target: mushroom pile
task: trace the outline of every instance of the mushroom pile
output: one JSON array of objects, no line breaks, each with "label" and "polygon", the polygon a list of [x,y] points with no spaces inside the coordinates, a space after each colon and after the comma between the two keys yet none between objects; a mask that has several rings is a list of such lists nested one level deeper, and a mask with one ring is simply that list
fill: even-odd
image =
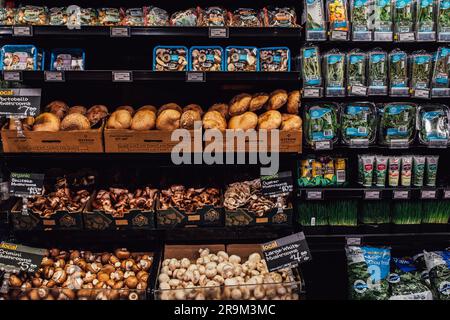
[{"label": "mushroom pile", "polygon": [[295,281],[290,271],[286,270],[278,272],[269,272],[265,262],[258,253],[252,253],[245,262],[241,257],[236,255],[229,255],[222,250],[213,255],[208,248],[199,250],[199,257],[195,262],[187,258],[180,259],[164,259],[158,279],[159,283],[158,292],[160,300],[298,300],[300,296],[296,292]]},{"label": "mushroom pile", "polygon": [[114,217],[122,217],[131,210],[136,209],[147,211],[153,209],[153,205],[155,200],[155,196],[158,191],[157,189],[153,189],[149,187],[146,187],[141,189],[137,189],[133,192],[131,192],[127,189],[115,188],[109,188],[109,191],[103,190],[98,191],[92,203],[92,209],[104,211],[111,214]]},{"label": "mushroom pile", "polygon": [[23,273],[11,276],[9,281],[10,289],[8,295],[2,298],[14,300],[110,300],[126,299],[137,300],[145,298],[149,275],[149,271],[153,263],[153,255],[148,253],[132,253],[126,249],[118,249],[113,253],[106,253],[95,254],[89,251],[64,251],[57,249],[51,249],[43,259],[41,266],[37,272],[33,274]]},{"label": "mushroom pile", "polygon": [[220,206],[220,191],[216,188],[201,188],[197,189],[193,188],[187,188],[181,185],[174,185],[167,189],[161,191],[160,198],[160,210],[166,210],[172,207],[175,207],[188,213],[195,212],[203,207],[207,205],[216,206]]}]

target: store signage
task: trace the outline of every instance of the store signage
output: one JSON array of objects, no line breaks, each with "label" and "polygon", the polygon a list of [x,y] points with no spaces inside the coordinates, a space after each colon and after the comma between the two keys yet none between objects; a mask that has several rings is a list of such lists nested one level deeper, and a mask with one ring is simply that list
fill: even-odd
[{"label": "store signage", "polygon": [[307,190],[306,195],[307,200],[322,200],[323,198],[323,192],[321,191],[308,191]]},{"label": "store signage", "polygon": [[289,268],[295,268],[300,264],[306,262],[311,261],[312,257],[304,234],[305,233],[301,232],[289,236],[266,243],[261,245],[262,249],[269,272],[273,272],[279,270]]},{"label": "store signage", "polygon": [[366,190],[365,192],[364,190],[364,199],[369,200],[377,200],[381,199],[381,191],[370,191]]},{"label": "store signage", "polygon": [[5,272],[16,273],[20,271],[32,273],[38,271],[39,268],[42,262],[42,260],[47,250],[18,245],[4,242],[0,242],[0,270]]},{"label": "store signage", "polygon": [[261,176],[261,183],[262,189],[261,191],[263,195],[271,197],[277,197],[286,196],[293,192],[293,180],[291,172],[281,172],[274,175],[268,176]]},{"label": "store signage", "polygon": [[22,81],[22,72],[20,71],[3,71],[3,80],[6,81]]},{"label": "store signage", "polygon": [[436,190],[421,190],[421,199],[436,199]]},{"label": "store signage", "polygon": [[25,197],[37,195],[42,195],[43,191],[44,174],[26,173],[11,173],[10,194],[17,196]]},{"label": "store signage", "polygon": [[110,32],[110,36],[113,37],[130,37],[131,35],[131,31],[130,27],[111,27]]},{"label": "store signage", "polygon": [[186,75],[186,81],[189,82],[206,82],[206,74],[203,72],[187,72]]},{"label": "store signage", "polygon": [[404,42],[402,41],[406,42],[413,41],[415,40],[414,33],[409,32],[407,33],[400,33],[399,36],[399,41]]},{"label": "store signage", "polygon": [[14,26],[12,31],[12,35],[14,36],[21,37],[29,37],[33,35],[33,31],[32,26]]},{"label": "store signage", "polygon": [[44,74],[44,80],[47,82],[63,82],[65,79],[64,72],[60,71],[45,71]]},{"label": "store signage", "polygon": [[112,71],[112,81],[115,82],[132,82],[133,80],[133,78],[132,71]]},{"label": "store signage", "polygon": [[209,30],[209,38],[229,38],[229,29],[226,27],[210,27]]},{"label": "store signage", "polygon": [[41,89],[0,89],[0,116],[5,116],[9,117],[14,116],[19,117],[32,116],[36,116],[39,112],[41,100]]},{"label": "store signage", "polygon": [[409,199],[410,193],[409,191],[397,190],[396,189],[393,193],[393,198],[399,200]]}]

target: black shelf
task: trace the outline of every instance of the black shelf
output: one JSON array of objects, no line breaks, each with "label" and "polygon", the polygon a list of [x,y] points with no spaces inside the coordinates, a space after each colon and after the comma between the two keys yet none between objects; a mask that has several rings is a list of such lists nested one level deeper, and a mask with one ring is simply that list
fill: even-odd
[{"label": "black shelf", "polygon": [[352,147],[338,144],[333,146],[332,149],[316,150],[309,146],[304,144],[301,152],[305,155],[310,154],[343,154],[347,155],[354,154],[380,153],[385,154],[403,154],[407,153],[422,154],[434,154],[443,155],[447,154],[448,147],[441,148],[439,147],[431,147],[424,145],[419,145],[413,142],[409,147],[405,148],[393,148],[387,146],[377,145],[371,145],[367,147]]}]

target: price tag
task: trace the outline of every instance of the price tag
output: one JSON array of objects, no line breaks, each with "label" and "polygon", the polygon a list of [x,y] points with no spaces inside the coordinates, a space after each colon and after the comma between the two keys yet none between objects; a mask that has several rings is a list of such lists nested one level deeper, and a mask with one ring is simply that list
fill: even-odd
[{"label": "price tag", "polygon": [[417,40],[418,42],[423,41],[427,41],[429,42],[436,41],[436,33],[434,32],[418,32],[417,35]]},{"label": "price tag", "polygon": [[226,27],[210,27],[209,30],[209,38],[229,38],[229,29]]},{"label": "price tag", "polygon": [[450,97],[450,89],[448,88],[433,88],[432,91],[432,97]]},{"label": "price tag", "polygon": [[400,97],[409,97],[410,94],[409,89],[408,87],[392,87],[390,90],[390,94],[391,96]]},{"label": "price tag", "polygon": [[11,175],[10,193],[15,196],[23,197],[27,197],[31,196],[40,195],[43,193],[44,174],[26,173],[16,173],[12,172]]},{"label": "price tag", "polygon": [[326,89],[326,93],[327,97],[345,97],[345,88],[331,88],[327,87]]},{"label": "price tag", "polygon": [[366,190],[365,192],[364,190],[364,199],[367,200],[377,200],[381,199],[381,191]]},{"label": "price tag", "polygon": [[44,78],[46,82],[62,82],[65,80],[64,73],[65,72],[59,71],[45,71],[44,74]]},{"label": "price tag", "polygon": [[306,37],[307,41],[326,41],[327,37],[326,32],[324,31],[315,31],[307,30],[306,33]]},{"label": "price tag", "polygon": [[24,272],[33,273],[37,271],[40,267],[44,256],[47,251],[43,249],[33,248],[4,242],[0,242],[0,270],[7,270],[11,272],[17,273],[21,271]]},{"label": "price tag", "polygon": [[409,199],[409,195],[410,195],[409,191],[399,190],[395,190],[393,193],[393,198],[398,200],[402,200]]},{"label": "price tag", "polygon": [[438,41],[441,42],[450,42],[450,32],[442,32],[438,34]]},{"label": "price tag", "polygon": [[22,81],[22,72],[20,71],[3,71],[3,80],[6,81]]},{"label": "price tag", "polygon": [[383,96],[387,95],[388,91],[386,86],[370,86],[368,89],[368,95],[381,96]]},{"label": "price tag", "polygon": [[356,42],[359,41],[372,41],[372,33],[369,31],[353,31],[352,40]]},{"label": "price tag", "polygon": [[392,42],[393,40],[393,33],[391,32],[376,32],[378,31],[374,32],[374,41],[381,42]]},{"label": "price tag", "polygon": [[348,33],[345,31],[332,31],[331,36],[331,40],[336,40],[340,41],[343,40],[347,40],[348,37]]},{"label": "price tag", "polygon": [[304,88],[303,91],[303,97],[308,98],[316,98],[321,97],[321,88]]},{"label": "price tag", "polygon": [[111,27],[110,32],[110,36],[113,37],[130,37],[131,35],[131,31],[130,27]]},{"label": "price tag", "polygon": [[421,190],[421,199],[436,199],[436,190]]},{"label": "price tag", "polygon": [[289,195],[293,190],[293,180],[292,175],[290,171],[286,172],[281,172],[274,175],[268,176],[261,176],[261,184],[262,188],[261,191],[263,195],[271,197],[277,197]]},{"label": "price tag", "polygon": [[329,142],[328,140],[326,141],[318,141],[314,143],[314,146],[315,150],[330,150],[332,149],[332,145],[330,140]]},{"label": "price tag", "polygon": [[132,71],[113,71],[112,74],[112,81],[115,82],[132,82],[133,80]]},{"label": "price tag", "polygon": [[430,91],[427,89],[415,89],[414,93],[414,97],[417,98],[423,98],[428,99],[430,96]]},{"label": "price tag", "polygon": [[36,116],[40,108],[41,98],[41,89],[17,89],[0,89],[0,116],[17,117]]},{"label": "price tag", "polygon": [[369,140],[367,139],[352,139],[351,138],[349,147],[352,148],[368,148],[369,146]]},{"label": "price tag", "polygon": [[18,37],[31,37],[33,34],[32,26],[14,26],[12,35]]},{"label": "price tag", "polygon": [[323,198],[323,192],[321,191],[308,191],[307,190],[306,195],[307,200],[322,200]]},{"label": "price tag", "polygon": [[206,76],[204,72],[187,72],[186,75],[186,82],[206,82]]},{"label": "price tag", "polygon": [[290,268],[294,268],[301,264],[313,260],[304,234],[305,233],[301,232],[289,236],[266,243],[261,245],[264,256],[269,272],[273,272],[278,270]]},{"label": "price tag", "polygon": [[362,239],[358,237],[346,237],[346,244],[349,246],[360,246],[362,242]]},{"label": "price tag", "polygon": [[450,190],[444,190],[444,196],[443,194],[444,199],[450,199]]},{"label": "price tag", "polygon": [[350,92],[351,95],[360,96],[366,96],[367,94],[367,87],[363,86],[352,86]]},{"label": "price tag", "polygon": [[410,32],[406,32],[408,33],[399,33],[398,38],[399,41],[402,42],[408,42],[415,41],[415,38],[414,33]]}]

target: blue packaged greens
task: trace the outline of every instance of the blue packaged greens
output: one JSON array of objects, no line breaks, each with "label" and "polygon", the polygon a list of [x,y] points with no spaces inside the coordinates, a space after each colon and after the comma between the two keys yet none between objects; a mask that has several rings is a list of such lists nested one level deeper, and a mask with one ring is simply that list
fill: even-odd
[{"label": "blue packaged greens", "polygon": [[450,300],[450,251],[444,251],[424,252],[424,256],[427,269],[429,273],[430,281],[437,298],[440,300]]},{"label": "blue packaged greens", "polygon": [[422,144],[429,145],[440,145],[444,146],[448,145],[450,136],[449,127],[449,108],[444,105],[423,105],[419,107],[418,115],[419,139]]},{"label": "blue packaged greens", "polygon": [[321,34],[320,38],[325,39],[326,23],[324,8],[322,0],[305,0],[306,20],[306,28],[307,34],[312,33]]},{"label": "blue packaged greens", "polygon": [[223,71],[223,64],[224,60],[223,55],[223,49],[220,47],[200,47],[191,47],[190,52],[190,65],[189,69],[192,71]]},{"label": "blue packaged greens", "polygon": [[375,13],[374,28],[375,32],[388,32],[388,33],[392,32],[393,18],[393,1],[389,0],[375,0]]},{"label": "blue packaged greens", "polygon": [[366,73],[367,61],[367,54],[355,49],[347,54],[347,86],[349,91],[349,95],[367,95],[366,85],[367,87],[367,77]]},{"label": "blue packaged greens", "polygon": [[351,20],[352,24],[352,28],[353,40],[360,40],[371,41],[371,25],[369,17],[371,12],[370,0],[350,0]]},{"label": "blue packaged greens", "polygon": [[311,146],[315,146],[315,143],[322,141],[329,141],[332,145],[337,141],[338,135],[338,129],[339,125],[338,120],[338,106],[332,103],[319,103],[305,106],[305,113],[304,117],[305,121],[305,136],[307,143]]},{"label": "blue packaged greens", "polygon": [[353,103],[348,103],[342,107],[341,120],[341,129],[343,142],[348,145],[351,145],[358,141],[367,141],[367,144],[372,144],[375,140],[376,136],[377,116],[375,105],[373,103],[365,102],[357,102]]},{"label": "blue packaged greens", "polygon": [[50,70],[65,71],[74,71],[85,70],[85,52],[81,49],[53,49],[51,55]]},{"label": "blue packaged greens", "polygon": [[154,57],[153,64],[153,71],[187,71],[188,65],[188,49],[183,46],[158,46],[154,48],[153,57]]},{"label": "blue packaged greens", "polygon": [[394,145],[398,144],[403,145],[408,145],[413,141],[415,134],[416,106],[415,104],[407,103],[387,103],[381,111],[380,128],[380,142],[385,145]]},{"label": "blue packaged greens", "polygon": [[[437,29],[439,36],[439,40],[444,40],[448,41],[450,38],[450,0],[438,0]],[[448,34],[445,37],[444,34]]]},{"label": "blue packaged greens", "polygon": [[[436,27],[435,20],[437,7],[436,6],[435,0],[417,0],[416,11],[416,24],[417,40],[424,40],[435,41],[435,36]],[[420,35],[424,33],[424,36]]]},{"label": "blue packaged greens", "polygon": [[450,63],[450,49],[446,47],[440,47],[437,52],[435,56],[434,68],[433,72],[432,81],[432,88],[449,88]]},{"label": "blue packaged greens", "polygon": [[387,300],[389,297],[389,284],[387,280],[390,270],[390,260],[391,256],[389,248],[381,248],[365,246],[346,246],[347,268],[350,300]]},{"label": "blue packaged greens", "polygon": [[1,49],[1,54],[0,69],[5,70],[19,70],[23,71],[40,70],[42,69],[42,54],[38,51],[36,47],[32,45],[4,45]]},{"label": "blue packaged greens", "polygon": [[245,71],[249,72],[254,71],[259,71],[259,56],[257,47],[237,46],[230,46],[225,49],[226,57],[226,71]]},{"label": "blue packaged greens", "polygon": [[322,76],[320,59],[319,48],[316,46],[312,46],[310,47],[306,47],[302,48],[302,74],[304,87],[322,87]]},{"label": "blue packaged greens", "polygon": [[413,90],[420,89],[430,89],[430,80],[432,73],[433,67],[432,59],[432,55],[421,51],[412,54],[410,59],[411,63],[411,87]]},{"label": "blue packaged greens", "polygon": [[285,47],[271,47],[267,48],[259,48],[260,67],[260,71],[277,72],[285,72],[290,71],[291,65],[290,60],[291,62],[291,56],[289,48]]},{"label": "blue packaged greens", "polygon": [[327,95],[335,96],[338,95],[345,95],[345,54],[339,52],[339,51],[335,49],[324,55],[324,58],[325,86],[327,90]]},{"label": "blue packaged greens", "polygon": [[408,74],[408,55],[403,51],[396,49],[389,54],[389,72],[390,84],[391,88],[408,88],[409,79]]},{"label": "blue packaged greens", "polygon": [[397,40],[402,41],[414,41],[414,14],[415,0],[394,0],[394,24],[396,36]]},{"label": "blue packaged greens", "polygon": [[378,49],[374,49],[373,51],[369,52],[368,57],[368,76],[369,94],[376,95],[384,95],[387,93],[388,77],[388,72],[387,53]]}]

